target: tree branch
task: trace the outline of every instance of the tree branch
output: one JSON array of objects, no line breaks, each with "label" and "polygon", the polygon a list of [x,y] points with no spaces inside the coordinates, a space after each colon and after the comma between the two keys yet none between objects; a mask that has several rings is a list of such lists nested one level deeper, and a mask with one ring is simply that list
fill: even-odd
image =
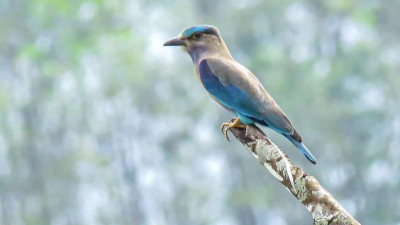
[{"label": "tree branch", "polygon": [[247,124],[246,129],[234,128],[229,129],[235,136],[271,174],[291,192],[308,210],[312,215],[314,221],[313,225],[359,225],[360,223],[353,218],[337,201],[331,194],[324,189],[314,177],[307,174],[291,162],[287,155],[280,150],[257,126]]}]

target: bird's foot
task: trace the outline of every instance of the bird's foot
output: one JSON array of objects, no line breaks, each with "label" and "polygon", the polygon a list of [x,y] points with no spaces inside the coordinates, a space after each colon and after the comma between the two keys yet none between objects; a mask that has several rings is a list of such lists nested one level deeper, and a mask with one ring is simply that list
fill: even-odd
[{"label": "bird's foot", "polygon": [[228,136],[228,131],[232,128],[238,128],[245,129],[246,127],[246,125],[242,124],[240,119],[237,116],[233,122],[229,122],[231,121],[222,124],[221,126],[221,130],[222,132],[225,136],[228,141],[230,141],[229,134]]}]

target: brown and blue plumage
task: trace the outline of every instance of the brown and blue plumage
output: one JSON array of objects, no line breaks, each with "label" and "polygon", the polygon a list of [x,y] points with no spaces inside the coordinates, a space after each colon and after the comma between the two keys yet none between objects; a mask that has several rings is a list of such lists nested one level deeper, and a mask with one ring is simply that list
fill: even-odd
[{"label": "brown and blue plumage", "polygon": [[296,132],[291,123],[276,103],[263,87],[257,78],[246,68],[233,59],[217,28],[213,26],[203,25],[187,28],[181,33],[179,37],[167,41],[163,46],[181,46],[191,57],[195,66],[196,74],[206,90],[210,93],[214,100],[215,100],[225,108],[235,113],[237,117],[233,123],[224,123],[221,128],[228,139],[227,131],[231,128],[236,127],[243,127],[243,124],[260,124],[268,127],[283,135],[293,143],[306,157],[311,162],[315,164],[317,162],[312,154],[303,143],[301,136]]}]

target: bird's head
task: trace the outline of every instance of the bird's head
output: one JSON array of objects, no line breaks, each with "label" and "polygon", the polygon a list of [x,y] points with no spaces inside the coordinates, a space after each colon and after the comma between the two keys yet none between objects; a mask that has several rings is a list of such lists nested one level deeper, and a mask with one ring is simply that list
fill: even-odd
[{"label": "bird's head", "polygon": [[220,56],[226,56],[231,57],[229,52],[216,27],[208,25],[199,25],[184,29],[179,36],[168,41],[164,43],[164,46],[181,46],[191,56],[193,61],[197,62],[204,58],[217,55]]}]

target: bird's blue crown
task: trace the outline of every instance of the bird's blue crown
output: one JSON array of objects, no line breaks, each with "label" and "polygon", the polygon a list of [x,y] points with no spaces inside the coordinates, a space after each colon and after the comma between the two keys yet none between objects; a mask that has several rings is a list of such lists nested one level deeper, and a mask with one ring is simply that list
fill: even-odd
[{"label": "bird's blue crown", "polygon": [[205,33],[208,34],[213,34],[218,36],[218,32],[219,33],[216,27],[208,25],[197,25],[199,26],[195,26],[185,29],[180,35],[180,37],[187,38],[191,37],[194,33],[199,32]]}]

